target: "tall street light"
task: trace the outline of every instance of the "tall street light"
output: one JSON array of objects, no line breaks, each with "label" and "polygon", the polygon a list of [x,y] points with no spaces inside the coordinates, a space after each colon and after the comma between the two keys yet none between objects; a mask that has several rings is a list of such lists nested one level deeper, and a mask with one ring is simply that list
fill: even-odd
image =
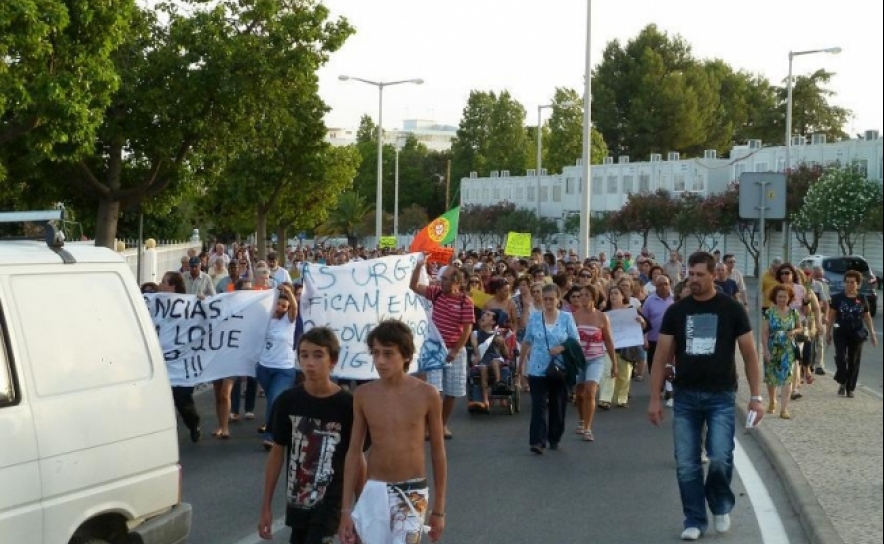
[{"label": "tall street light", "polygon": [[570,107],[578,104],[578,102],[572,101],[567,101],[559,104],[550,104],[538,105],[537,139],[536,161],[537,193],[536,197],[537,201],[537,216],[539,221],[541,217],[541,200],[540,193],[541,187],[542,153],[542,109],[561,107]]},{"label": "tall street light", "polygon": [[377,184],[376,209],[375,213],[376,215],[375,234],[376,244],[379,244],[382,233],[382,208],[383,200],[382,191],[383,185],[382,181],[383,169],[382,163],[383,137],[382,121],[383,109],[383,89],[390,86],[409,83],[420,85],[424,83],[424,80],[419,78],[387,82],[378,82],[345,75],[340,75],[338,79],[342,81],[352,80],[368,84],[377,87],[379,92],[379,111],[377,129]]},{"label": "tall street light", "polygon": [[[788,68],[787,87],[786,119],[785,140],[785,162],[784,169],[787,174],[791,169],[792,122],[792,112],[793,100],[792,93],[793,83],[792,70],[794,57],[799,56],[822,53],[834,54],[838,54],[842,51],[841,47],[832,47],[828,48],[800,51],[790,51],[788,57],[789,63]],[[784,221],[784,231],[783,258],[790,261],[790,240],[791,234],[788,227],[788,223]]]},{"label": "tall street light", "polygon": [[591,0],[586,0],[586,18],[585,69],[584,73],[585,85],[583,97],[584,105],[582,165],[583,191],[581,195],[579,245],[579,253],[582,259],[589,257],[590,239],[589,227],[591,208],[591,169],[590,165],[591,129],[591,14]]}]

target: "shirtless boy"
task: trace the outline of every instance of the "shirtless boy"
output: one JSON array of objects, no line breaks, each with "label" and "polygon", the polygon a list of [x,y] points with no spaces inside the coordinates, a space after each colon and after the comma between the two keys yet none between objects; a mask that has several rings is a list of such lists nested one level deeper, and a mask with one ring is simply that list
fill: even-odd
[{"label": "shirtless boy", "polygon": [[[335,333],[330,328],[316,327],[303,334],[298,342],[298,359],[305,378],[303,383],[282,393],[272,407],[271,423],[273,442],[266,465],[264,492],[259,524],[259,537],[272,540],[272,498],[283,464],[286,459],[286,524],[292,528],[291,544],[323,544],[332,542],[340,521],[345,454],[349,449],[353,419],[353,397],[329,379],[339,356],[340,346]],[[357,446],[358,455],[352,461],[358,480],[364,473],[364,458],[361,453],[361,446]]]},{"label": "shirtless boy", "polygon": [[[444,443],[440,399],[436,388],[406,373],[415,350],[412,332],[403,322],[386,319],[370,332],[367,341],[379,379],[356,388],[354,395],[354,417],[352,437],[346,460],[339,537],[343,544],[356,544],[358,536],[362,544],[410,544],[419,542],[429,510],[429,539],[435,543],[442,535],[444,527],[447,463]],[[353,502],[360,476],[361,447],[368,431],[372,444],[368,455],[367,480],[355,508]],[[425,464],[425,436],[429,430],[434,482],[432,510],[430,506]]]}]

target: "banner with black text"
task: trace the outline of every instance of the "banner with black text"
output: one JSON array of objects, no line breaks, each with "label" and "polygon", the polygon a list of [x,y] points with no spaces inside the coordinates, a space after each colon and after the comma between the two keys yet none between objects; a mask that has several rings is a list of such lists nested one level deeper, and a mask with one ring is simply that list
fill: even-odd
[{"label": "banner with black text", "polygon": [[[439,333],[431,319],[431,303],[411,290],[409,284],[419,253],[353,262],[339,266],[305,264],[303,272],[303,290],[300,301],[300,309],[305,331],[317,326],[328,326],[335,330],[341,344],[341,351],[334,375],[346,379],[368,380],[378,378],[366,341],[368,334],[380,321],[390,318],[401,320],[409,326],[414,334],[416,358],[411,362],[410,373],[443,367],[447,353]],[[422,272],[422,284],[427,282],[427,275]]]},{"label": "banner with black text", "polygon": [[144,298],[157,331],[172,386],[191,386],[233,376],[254,376],[256,362],[263,346],[267,328],[273,309],[275,290],[258,291],[238,291],[220,294],[201,300],[194,295],[172,294],[167,293],[145,294]]}]

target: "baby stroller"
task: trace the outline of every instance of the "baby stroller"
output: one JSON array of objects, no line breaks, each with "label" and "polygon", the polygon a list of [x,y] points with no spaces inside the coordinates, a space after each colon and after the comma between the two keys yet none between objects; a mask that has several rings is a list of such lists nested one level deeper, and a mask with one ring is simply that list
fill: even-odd
[{"label": "baby stroller", "polygon": [[[520,411],[521,392],[515,376],[518,357],[518,345],[515,332],[506,327],[495,327],[493,333],[484,333],[481,329],[476,331],[468,347],[469,368],[467,385],[468,395],[468,409],[471,414],[489,414],[495,406],[502,407],[507,414],[512,415]],[[496,312],[495,323],[499,320],[499,312],[491,311]]]}]

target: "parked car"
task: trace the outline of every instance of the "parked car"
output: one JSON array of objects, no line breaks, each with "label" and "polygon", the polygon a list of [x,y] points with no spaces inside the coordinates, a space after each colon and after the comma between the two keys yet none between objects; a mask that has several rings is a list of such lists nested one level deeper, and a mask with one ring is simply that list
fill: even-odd
[{"label": "parked car", "polygon": [[870,268],[867,261],[861,256],[854,255],[846,256],[833,256],[814,255],[803,258],[798,267],[803,267],[808,263],[814,266],[821,266],[824,273],[824,278],[828,284],[832,295],[843,291],[843,274],[849,270],[854,270],[863,274],[863,282],[860,288],[860,293],[864,295],[869,303],[871,316],[875,316],[877,311],[877,293],[878,279]]},{"label": "parked car", "polygon": [[50,222],[62,219],[60,210],[45,212],[0,213],[0,223],[24,222],[45,223],[46,241],[0,240],[0,541],[4,544],[102,544],[119,543],[186,544],[191,526],[191,506],[181,501],[181,468],[178,462],[178,435],[170,385],[159,340],[133,274],[121,256],[109,249],[79,242],[65,244]]}]

